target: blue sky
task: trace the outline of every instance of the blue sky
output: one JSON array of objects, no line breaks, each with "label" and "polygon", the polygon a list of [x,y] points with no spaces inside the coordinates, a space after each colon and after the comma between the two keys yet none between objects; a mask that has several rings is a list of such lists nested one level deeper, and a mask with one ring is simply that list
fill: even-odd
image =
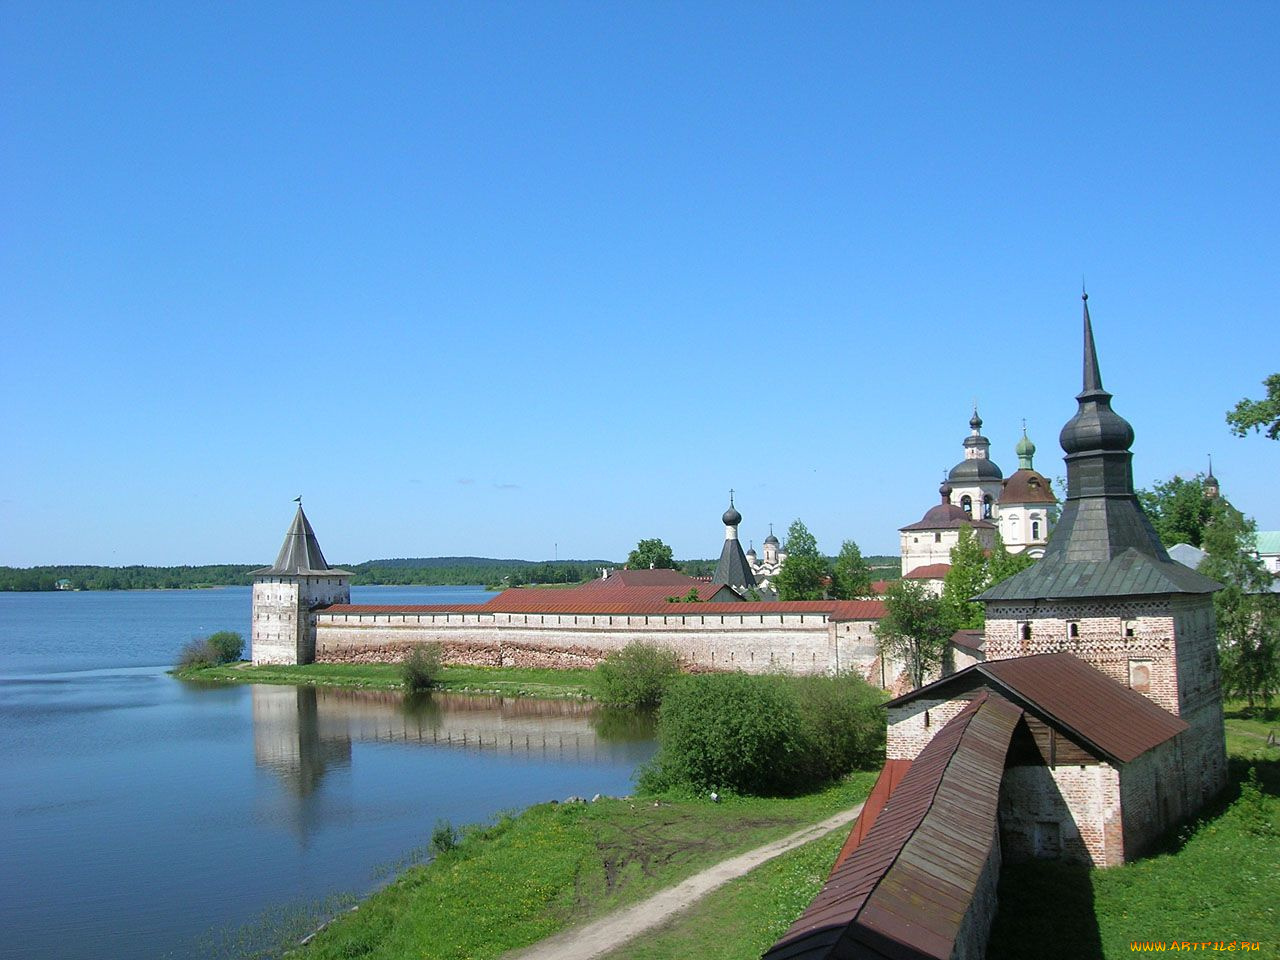
[{"label": "blue sky", "polygon": [[852,537],[869,553],[897,552],[897,528],[920,517],[957,459],[976,397],[998,462],[1009,474],[1024,417],[1046,476],[1065,474],[1056,438],[1080,385],[1080,277],[1087,277],[1105,384],[1134,428],[1137,483],[1201,471],[1210,452],[1226,494],[1264,529],[1280,528],[1276,482],[1280,442],[1230,436],[1222,414],[1278,369],[1280,10],[1275,4],[238,4],[10,3],[0,26],[0,373],[5,455],[0,461],[0,564],[266,562],[276,551],[301,493],[330,560],[462,554],[529,558],[622,558],[640,537],[662,536],[680,556],[716,556],[728,488],[734,487],[749,541],[802,517],[828,553]]}]

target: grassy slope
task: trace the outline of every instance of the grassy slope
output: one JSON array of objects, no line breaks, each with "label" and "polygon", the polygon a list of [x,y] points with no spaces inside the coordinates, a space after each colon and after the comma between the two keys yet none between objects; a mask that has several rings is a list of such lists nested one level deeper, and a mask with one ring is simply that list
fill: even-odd
[{"label": "grassy slope", "polygon": [[[306,684],[377,689],[399,689],[404,686],[399,664],[324,664],[255,666],[242,662],[236,664],[177,671],[178,678],[192,681]],[[442,672],[438,689],[461,692],[542,697],[586,697],[593,671],[588,669],[557,670],[543,669],[467,667],[445,667]]]},{"label": "grassy slope", "polygon": [[[1009,868],[1001,882],[1001,906],[989,950],[991,960],[1108,957],[1129,955],[1132,940],[1247,940],[1263,943],[1263,954],[1280,949],[1280,885],[1280,832],[1258,834],[1249,828],[1268,823],[1280,831],[1280,750],[1254,738],[1245,752],[1233,751],[1233,771],[1239,779],[1250,764],[1258,768],[1265,791],[1261,808],[1240,800],[1183,835],[1184,843],[1176,851],[1111,870],[1092,871],[1045,863]],[[778,859],[725,886],[668,923],[661,931],[609,954],[609,960],[674,960],[694,956],[720,960],[754,960],[781,935],[820,889],[843,837],[826,837]],[[1238,721],[1228,718],[1229,740],[1242,733]]]},{"label": "grassy slope", "polygon": [[779,837],[855,803],[867,793],[875,774],[862,773],[835,787],[810,796],[786,800],[734,798],[715,805],[704,799],[664,801],[625,799],[602,800],[594,804],[541,805],[468,837],[460,846],[428,865],[407,870],[397,881],[362,904],[358,912],[342,916],[295,956],[313,960],[347,957],[390,958],[490,958],[668,887],[705,867]]}]

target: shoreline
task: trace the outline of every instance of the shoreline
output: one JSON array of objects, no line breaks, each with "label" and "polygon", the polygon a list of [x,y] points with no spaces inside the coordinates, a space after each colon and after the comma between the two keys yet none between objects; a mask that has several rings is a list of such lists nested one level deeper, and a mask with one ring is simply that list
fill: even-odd
[{"label": "shoreline", "polygon": [[[400,664],[357,664],[253,665],[246,661],[223,665],[169,670],[178,680],[209,683],[261,683],[287,685],[406,691]],[[528,697],[532,698],[594,700],[590,689],[594,671],[589,669],[552,670],[535,668],[446,666],[432,690],[479,695]]]}]

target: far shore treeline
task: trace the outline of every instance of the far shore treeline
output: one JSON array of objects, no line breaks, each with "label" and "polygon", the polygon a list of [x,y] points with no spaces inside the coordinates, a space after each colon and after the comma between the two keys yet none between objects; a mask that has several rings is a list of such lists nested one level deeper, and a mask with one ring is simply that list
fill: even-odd
[{"label": "far shore treeline", "polygon": [[[352,572],[353,585],[399,585],[456,586],[481,584],[496,588],[537,584],[575,584],[599,577],[600,567],[620,568],[621,562],[601,560],[535,561],[470,557],[378,559],[356,564],[335,564]],[[127,566],[61,565],[24,568],[0,567],[0,591],[188,589],[252,585],[251,572],[267,563],[178,566]],[[711,576],[717,561],[693,559],[679,562],[682,571],[692,576]],[[897,567],[897,558],[871,557],[872,565]]]}]

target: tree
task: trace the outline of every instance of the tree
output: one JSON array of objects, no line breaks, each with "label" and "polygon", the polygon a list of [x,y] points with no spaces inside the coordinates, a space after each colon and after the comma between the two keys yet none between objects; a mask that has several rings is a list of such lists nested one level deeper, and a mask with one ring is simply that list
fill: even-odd
[{"label": "tree", "polygon": [[819,553],[816,540],[798,518],[790,526],[785,547],[787,555],[774,582],[780,600],[812,600],[823,599],[828,572],[826,560]]},{"label": "tree", "polygon": [[957,627],[947,614],[941,599],[933,597],[919,581],[901,580],[889,586],[885,595],[886,613],[875,629],[878,648],[882,656],[901,660],[906,666],[913,688],[922,686],[929,671],[941,664],[948,642]]},{"label": "tree", "polygon": [[1268,394],[1265,399],[1256,401],[1243,398],[1233,410],[1226,414],[1226,419],[1235,435],[1244,437],[1250,429],[1263,432],[1272,440],[1280,439],[1280,373],[1269,375],[1263,382]]},{"label": "tree", "polygon": [[1188,481],[1176,475],[1168,481],[1154,484],[1152,490],[1140,489],[1136,491],[1138,499],[1164,545],[1169,547],[1179,543],[1186,543],[1196,547],[1201,547],[1205,528],[1211,516],[1212,501],[1204,496],[1203,475],[1198,474]]},{"label": "tree", "polygon": [[801,556],[820,557],[816,539],[808,530],[801,520],[797,518],[790,524],[784,548],[789,556]]},{"label": "tree", "polygon": [[958,541],[950,553],[950,567],[944,579],[942,601],[947,615],[957,629],[977,629],[983,626],[985,618],[983,605],[969,599],[984,591],[990,582],[988,558],[982,546],[973,535],[969,527],[965,526],[960,529]]},{"label": "tree", "polygon": [[998,529],[995,538],[995,543],[988,561],[988,588],[997,584],[1034,565],[1036,559],[1024,552],[1014,554],[1008,552]]},{"label": "tree", "polygon": [[1223,685],[1228,694],[1245,698],[1251,710],[1259,699],[1267,710],[1280,688],[1280,595],[1270,593],[1272,577],[1254,551],[1254,523],[1224,500],[1213,502],[1211,522],[1206,526],[1203,547],[1207,554],[1198,570],[1225,585],[1214,597]]},{"label": "tree", "polygon": [[854,540],[845,540],[835,561],[832,576],[832,593],[835,598],[848,600],[871,596],[873,576],[871,569]]},{"label": "tree", "polygon": [[626,563],[627,568],[634,570],[649,569],[666,569],[679,570],[678,566],[673,559],[672,549],[659,538],[640,540],[635,549],[629,553]]}]

